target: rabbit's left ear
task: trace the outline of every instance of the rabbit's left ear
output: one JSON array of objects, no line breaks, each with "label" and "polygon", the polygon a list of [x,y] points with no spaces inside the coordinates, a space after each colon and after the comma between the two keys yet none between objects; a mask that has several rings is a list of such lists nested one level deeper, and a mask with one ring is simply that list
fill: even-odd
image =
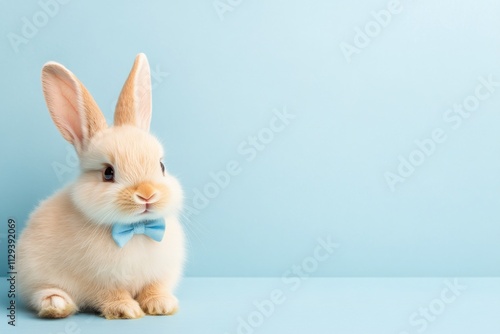
[{"label": "rabbit's left ear", "polygon": [[50,114],[55,124],[65,139],[74,145],[79,155],[85,151],[90,140],[97,132],[107,128],[105,119],[95,101],[82,83],[77,79],[75,75],[59,63],[50,62],[45,64],[42,70],[42,79],[43,91]]},{"label": "rabbit's left ear", "polygon": [[149,131],[152,109],[151,82],[149,63],[144,53],[139,53],[136,58],[130,73],[123,87],[118,100],[115,111],[114,120],[114,125],[133,125],[145,130]]}]

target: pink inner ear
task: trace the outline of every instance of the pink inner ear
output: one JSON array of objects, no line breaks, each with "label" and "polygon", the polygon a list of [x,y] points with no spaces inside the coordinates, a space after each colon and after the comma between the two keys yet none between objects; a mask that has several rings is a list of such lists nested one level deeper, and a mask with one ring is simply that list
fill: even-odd
[{"label": "pink inner ear", "polygon": [[64,120],[64,124],[62,124],[72,135],[74,139],[81,143],[83,137],[81,125],[81,120],[79,116],[78,109],[78,95],[73,88],[71,83],[68,82],[61,78],[57,78],[60,82],[59,89],[60,87],[60,92],[56,108],[59,112]]},{"label": "pink inner ear", "polygon": [[77,149],[81,147],[83,136],[80,116],[78,109],[80,90],[78,86],[78,82],[70,76],[62,66],[58,65],[48,65],[44,67],[42,77],[44,93],[49,111],[52,117],[54,122],[65,139],[74,144]]}]

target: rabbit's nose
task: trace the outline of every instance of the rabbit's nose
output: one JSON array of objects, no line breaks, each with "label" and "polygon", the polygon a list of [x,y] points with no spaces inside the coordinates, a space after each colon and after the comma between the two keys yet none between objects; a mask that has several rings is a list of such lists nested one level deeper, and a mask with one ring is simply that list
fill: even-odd
[{"label": "rabbit's nose", "polygon": [[150,203],[154,201],[155,201],[156,197],[156,193],[153,194],[147,198],[144,197],[136,193],[135,195],[138,200],[141,201],[145,202]]},{"label": "rabbit's nose", "polygon": [[136,201],[142,204],[147,203],[153,203],[157,201],[158,193],[155,188],[151,184],[147,183],[143,183],[138,186],[134,194],[134,197]]}]

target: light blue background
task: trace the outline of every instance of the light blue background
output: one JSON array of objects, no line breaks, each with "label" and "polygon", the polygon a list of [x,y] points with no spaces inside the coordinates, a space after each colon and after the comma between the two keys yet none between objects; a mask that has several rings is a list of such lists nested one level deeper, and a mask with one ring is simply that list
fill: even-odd
[{"label": "light blue background", "polygon": [[[36,1],[1,1],[0,6],[1,37],[0,41],[2,109],[0,151],[0,210],[3,223],[11,216],[17,219],[19,232],[35,204],[75,177],[76,169],[59,179],[53,169],[54,162],[67,165],[68,147],[52,123],[43,100],[39,78],[42,65],[49,60],[58,61],[73,71],[92,93],[108,120],[112,120],[113,106],[137,52],[147,53],[151,67],[170,73],[154,88],[152,131],[165,143],[167,168],[181,180],[190,206],[195,190],[211,181],[209,173],[222,170],[231,159],[241,163],[242,172],[205,208],[185,222],[189,240],[188,276],[279,276],[313,250],[318,237],[330,235],[341,246],[333,261],[323,264],[312,276],[492,276],[500,274],[500,88],[455,130],[442,119],[446,110],[473,94],[481,76],[500,80],[500,3],[496,1],[459,1],[401,0],[402,11],[348,63],[339,46],[343,42],[353,44],[355,29],[374,19],[369,13],[387,8],[387,1],[273,1],[243,1],[220,19],[211,1],[92,2],[70,1],[16,53],[6,37],[10,32],[21,34],[22,17],[30,18],[42,9]],[[405,182],[397,185],[394,192],[385,184],[384,173],[397,171],[398,156],[408,157],[417,147],[413,141],[427,139],[435,128],[442,128],[448,137]],[[242,142],[268,125],[273,115],[272,110],[285,108],[297,117],[250,163],[236,149]]]}]

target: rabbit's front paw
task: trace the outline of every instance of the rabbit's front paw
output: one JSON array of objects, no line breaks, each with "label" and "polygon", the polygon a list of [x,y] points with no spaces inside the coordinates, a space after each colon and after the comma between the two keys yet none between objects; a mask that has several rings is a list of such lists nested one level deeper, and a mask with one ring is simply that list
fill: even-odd
[{"label": "rabbit's front paw", "polygon": [[171,315],[177,312],[178,308],[178,301],[176,297],[172,295],[155,295],[151,296],[144,297],[139,299],[139,303],[142,309],[146,314],[153,315]]},{"label": "rabbit's front paw", "polygon": [[135,319],[143,317],[145,315],[138,303],[132,299],[127,299],[125,300],[121,300],[113,301],[108,303],[103,307],[101,311],[102,315],[107,319]]}]

